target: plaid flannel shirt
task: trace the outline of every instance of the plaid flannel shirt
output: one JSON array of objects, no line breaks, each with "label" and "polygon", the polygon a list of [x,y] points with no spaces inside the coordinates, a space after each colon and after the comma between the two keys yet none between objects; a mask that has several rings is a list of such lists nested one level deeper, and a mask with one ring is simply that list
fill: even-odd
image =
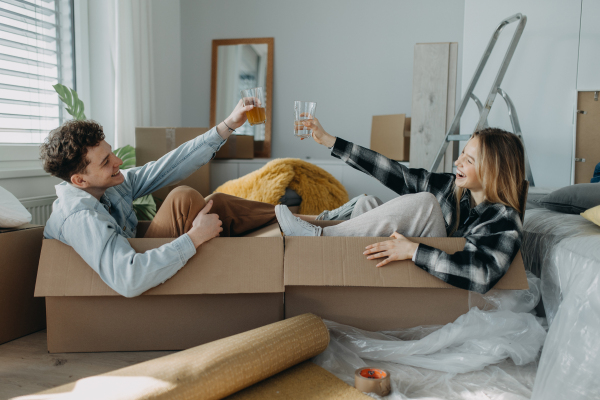
[{"label": "plaid flannel shirt", "polygon": [[[522,226],[519,214],[514,208],[497,203],[484,202],[471,209],[470,191],[465,190],[460,202],[460,218],[459,227],[451,236],[466,238],[466,243],[464,249],[451,255],[427,245],[420,244],[415,255],[415,264],[432,275],[456,287],[483,293],[487,292],[504,276],[522,244]],[[410,169],[378,153],[341,139],[337,138],[331,154],[345,162],[352,167],[375,178],[400,195],[422,192],[431,192],[439,202],[445,221],[447,233],[450,234],[457,217],[454,189],[455,174],[445,173],[432,173],[424,169]]]}]

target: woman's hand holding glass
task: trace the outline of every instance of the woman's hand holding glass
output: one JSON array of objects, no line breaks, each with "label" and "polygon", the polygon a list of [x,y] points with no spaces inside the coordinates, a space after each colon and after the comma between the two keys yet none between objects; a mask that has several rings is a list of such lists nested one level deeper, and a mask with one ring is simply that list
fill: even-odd
[{"label": "woman's hand holding glass", "polygon": [[324,130],[319,121],[315,116],[313,119],[307,120],[303,120],[302,123],[306,128],[312,130],[312,136],[315,141],[319,144],[323,145],[327,147],[333,147],[336,141],[336,137],[329,134]]},{"label": "woman's hand holding glass", "polygon": [[407,260],[412,258],[418,247],[418,243],[412,242],[402,235],[396,232],[395,232],[390,236],[396,239],[373,244],[366,247],[366,251],[363,252],[364,255],[368,255],[367,259],[373,259],[387,257],[386,259],[376,265],[376,267],[381,267],[392,261]]}]

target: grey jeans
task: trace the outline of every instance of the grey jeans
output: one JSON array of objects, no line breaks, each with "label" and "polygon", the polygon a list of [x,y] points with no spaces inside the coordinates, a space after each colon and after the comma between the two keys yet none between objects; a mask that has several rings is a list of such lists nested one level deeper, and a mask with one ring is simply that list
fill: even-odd
[{"label": "grey jeans", "polygon": [[400,196],[386,203],[373,196],[364,196],[357,201],[350,219],[337,225],[323,228],[323,236],[363,236],[388,237],[395,231],[407,237],[446,237],[446,229],[442,211],[436,198],[430,193],[423,192]]}]

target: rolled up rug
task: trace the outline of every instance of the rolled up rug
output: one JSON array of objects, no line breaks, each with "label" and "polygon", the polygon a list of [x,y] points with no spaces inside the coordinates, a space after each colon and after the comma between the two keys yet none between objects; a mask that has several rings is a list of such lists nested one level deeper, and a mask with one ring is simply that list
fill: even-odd
[{"label": "rolled up rug", "polygon": [[167,399],[171,400],[220,399],[263,380],[321,353],[327,348],[329,341],[329,333],[321,318],[312,314],[302,315],[166,356],[100,375],[84,378],[72,383],[51,389],[33,395],[18,397],[19,400],[46,399],[59,400],[84,399],[88,400],[105,399],[116,400]]}]

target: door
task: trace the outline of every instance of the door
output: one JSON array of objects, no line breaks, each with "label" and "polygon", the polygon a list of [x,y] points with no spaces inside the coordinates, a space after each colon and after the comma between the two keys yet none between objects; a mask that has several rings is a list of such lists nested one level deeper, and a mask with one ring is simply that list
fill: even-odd
[{"label": "door", "polygon": [[585,92],[578,92],[576,136],[575,157],[575,183],[590,183],[595,167],[600,161],[600,92],[587,91]]}]

